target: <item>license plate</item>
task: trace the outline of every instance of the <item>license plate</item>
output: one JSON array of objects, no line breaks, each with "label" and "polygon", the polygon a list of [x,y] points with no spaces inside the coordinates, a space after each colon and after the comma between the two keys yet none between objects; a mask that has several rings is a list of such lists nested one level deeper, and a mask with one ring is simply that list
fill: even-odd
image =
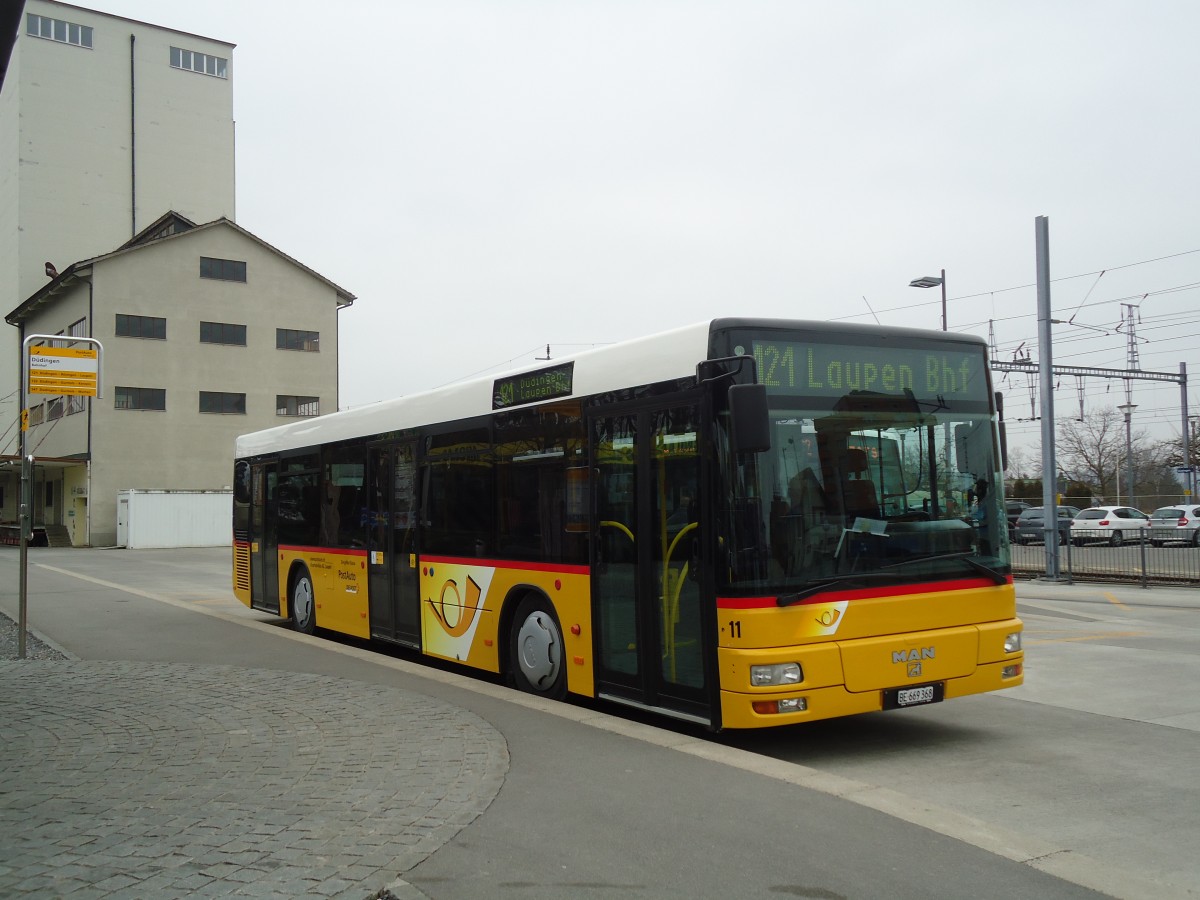
[{"label": "license plate", "polygon": [[944,685],[940,683],[931,684],[887,690],[884,693],[884,709],[895,709],[940,702],[944,699]]}]

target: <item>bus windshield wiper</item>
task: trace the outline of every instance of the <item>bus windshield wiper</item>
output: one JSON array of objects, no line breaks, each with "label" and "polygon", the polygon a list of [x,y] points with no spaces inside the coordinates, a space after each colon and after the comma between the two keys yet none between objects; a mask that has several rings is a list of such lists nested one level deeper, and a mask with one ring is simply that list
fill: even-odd
[{"label": "bus windshield wiper", "polygon": [[912,558],[883,567],[889,569],[921,562],[948,559],[960,560],[971,568],[987,577],[997,584],[1007,584],[1007,576],[995,569],[980,562],[970,554],[965,552],[933,555]]},{"label": "bus windshield wiper", "polygon": [[782,607],[790,606],[817,594],[836,589],[861,588],[865,583],[860,579],[836,578],[830,578],[810,583],[807,587],[796,592],[788,594],[782,594],[777,597],[777,606]]}]

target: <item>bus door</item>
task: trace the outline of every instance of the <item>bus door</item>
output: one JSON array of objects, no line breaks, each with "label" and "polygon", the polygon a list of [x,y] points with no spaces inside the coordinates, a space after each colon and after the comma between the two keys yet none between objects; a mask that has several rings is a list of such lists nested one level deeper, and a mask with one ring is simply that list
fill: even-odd
[{"label": "bus door", "polygon": [[700,472],[697,408],[696,404],[627,409],[589,419],[592,464],[597,475],[593,502],[592,585],[595,620],[598,693],[608,699],[657,708],[706,724],[711,721],[707,687],[713,678],[700,597],[700,573],[696,571],[700,537],[698,491]]},{"label": "bus door", "polygon": [[278,574],[277,503],[278,464],[274,462],[254,464],[251,468],[250,560],[252,608],[280,615],[280,600],[278,592]]},{"label": "bus door", "polygon": [[368,506],[368,582],[371,635],[414,647],[420,647],[420,610],[416,544],[418,499],[415,442],[411,441],[371,447],[368,456],[367,500]]}]

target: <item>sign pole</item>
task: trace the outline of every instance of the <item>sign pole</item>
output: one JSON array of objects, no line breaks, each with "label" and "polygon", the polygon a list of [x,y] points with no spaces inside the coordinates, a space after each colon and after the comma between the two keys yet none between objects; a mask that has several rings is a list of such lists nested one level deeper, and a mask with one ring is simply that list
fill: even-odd
[{"label": "sign pole", "polygon": [[[27,393],[67,394],[96,397],[102,397],[100,374],[102,367],[103,348],[100,342],[92,338],[58,335],[33,334],[23,340],[20,391],[21,427],[19,443],[21,460],[21,476],[18,523],[20,533],[19,548],[19,568],[18,659],[26,659],[28,572],[28,546],[32,533],[32,480],[33,458],[27,447]],[[66,350],[32,346],[34,341],[82,343],[94,345],[94,350]],[[34,350],[37,351],[37,377],[32,376]]]},{"label": "sign pole", "polygon": [[32,460],[27,451],[27,437],[28,417],[25,411],[27,407],[28,375],[29,358],[27,341],[22,352],[21,380],[19,400],[22,413],[19,446],[21,467],[18,514],[19,544],[19,603],[18,626],[18,659],[26,659],[28,564],[28,539],[30,531]]}]

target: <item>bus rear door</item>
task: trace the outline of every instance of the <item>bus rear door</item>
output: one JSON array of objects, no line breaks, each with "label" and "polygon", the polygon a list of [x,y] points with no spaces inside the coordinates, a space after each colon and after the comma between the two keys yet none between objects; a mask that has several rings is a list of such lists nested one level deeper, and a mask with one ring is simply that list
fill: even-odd
[{"label": "bus rear door", "polygon": [[251,471],[250,559],[252,608],[280,615],[280,602],[278,588],[278,555],[276,493],[278,481],[278,465],[275,461],[252,464]]},{"label": "bus rear door", "polygon": [[368,510],[368,581],[371,635],[416,648],[420,647],[420,603],[416,548],[418,497],[415,442],[409,441],[371,447],[369,451],[367,484]]}]

